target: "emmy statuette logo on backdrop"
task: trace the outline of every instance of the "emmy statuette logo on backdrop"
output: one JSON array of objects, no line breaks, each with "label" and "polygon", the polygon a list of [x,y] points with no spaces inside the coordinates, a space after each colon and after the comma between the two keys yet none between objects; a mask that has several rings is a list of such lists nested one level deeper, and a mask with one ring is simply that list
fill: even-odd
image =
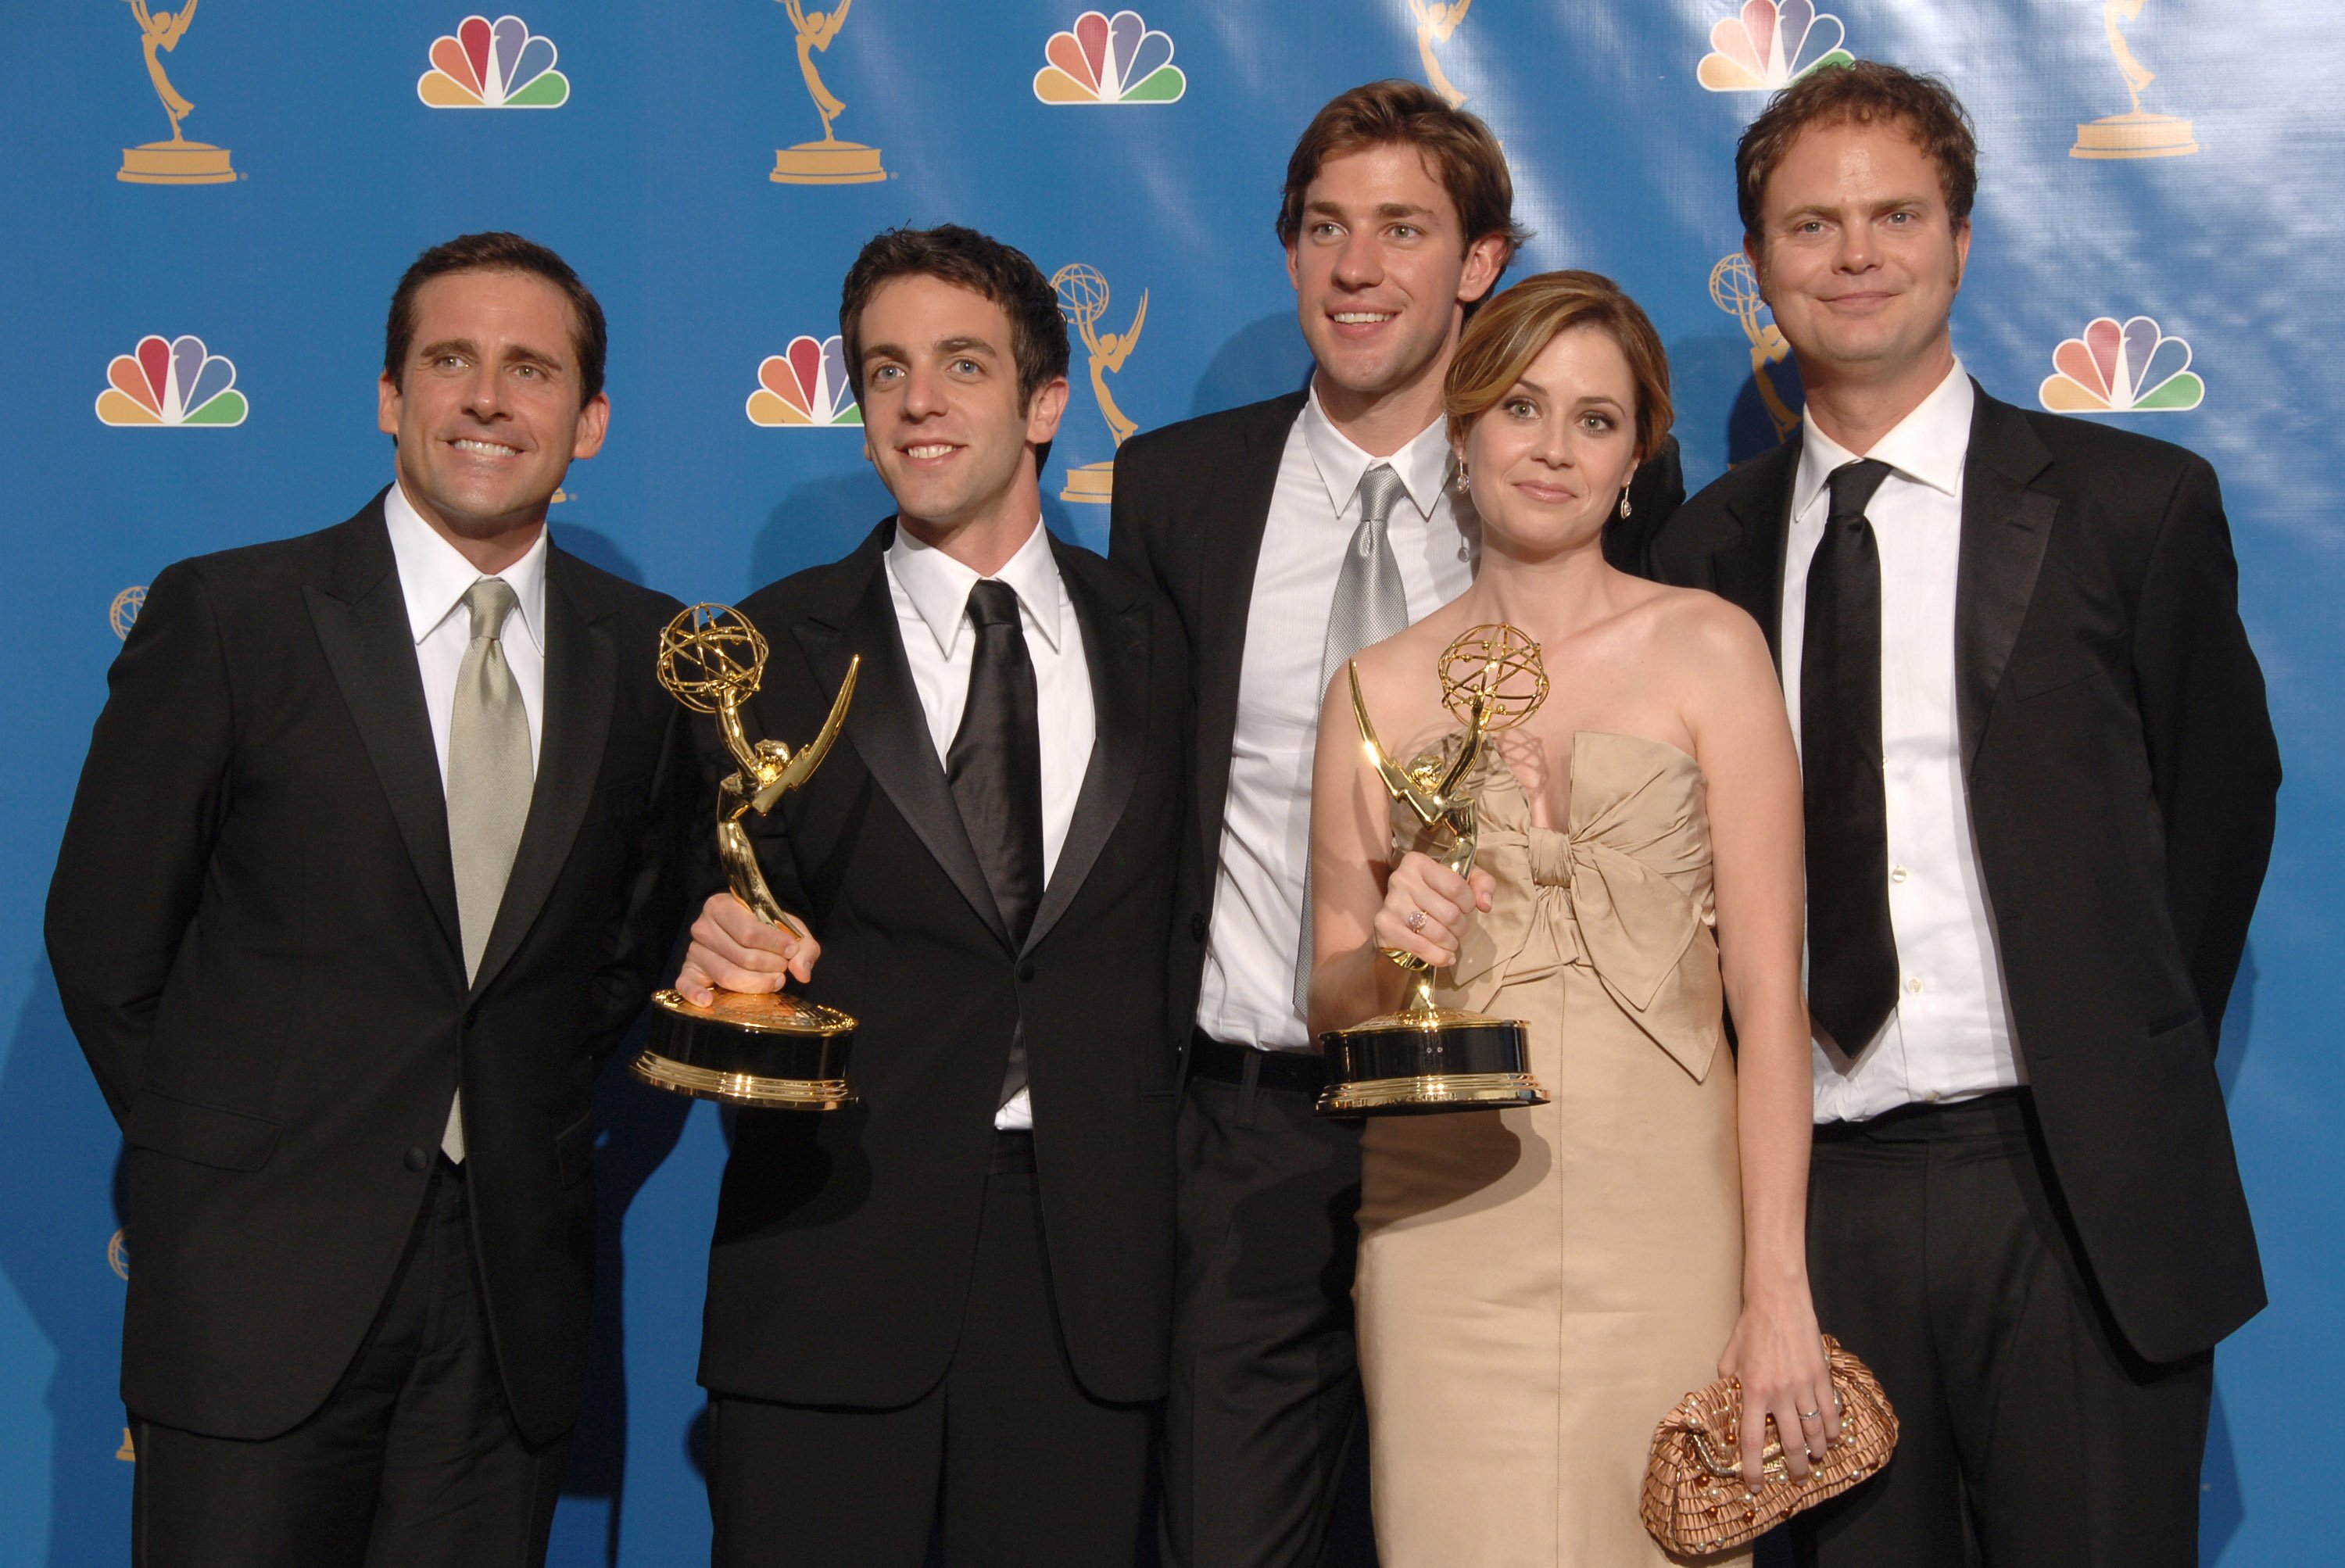
[{"label": "emmy statuette logo on backdrop", "polygon": [[[144,605],[147,592],[147,585],[134,585],[120,590],[110,602],[107,614],[108,624],[119,639],[126,639]],[[109,1246],[109,1257],[117,1260],[117,1273],[125,1267],[119,1260],[120,1232],[117,1232],[116,1243]]]},{"label": "emmy statuette logo on backdrop", "polygon": [[100,423],[116,427],[228,428],[242,424],[249,410],[245,395],[235,389],[236,366],[225,357],[210,354],[202,340],[188,334],[171,341],[152,333],[141,339],[132,353],[118,355],[108,365],[108,387],[97,396],[94,409]]},{"label": "emmy statuette logo on backdrop", "polygon": [[767,356],[758,366],[758,387],[746,398],[746,413],[752,423],[767,428],[863,428],[862,416],[846,372],[841,336],[835,334],[822,340],[802,334],[793,339],[783,354]]},{"label": "emmy statuette logo on backdrop", "polygon": [[1818,68],[1852,64],[1854,56],[1843,46],[1846,30],[1839,16],[1819,13],[1812,0],[1745,0],[1735,14],[1715,23],[1711,35],[1712,51],[1700,61],[1696,75],[1700,86],[1711,92],[1775,91]]},{"label": "emmy statuette logo on backdrop", "polygon": [[[1098,406],[1117,449],[1138,429],[1137,423],[1125,415],[1114,401],[1105,379],[1109,373],[1120,372],[1142,331],[1149,297],[1145,288],[1131,324],[1122,331],[1100,332],[1097,329],[1109,306],[1109,287],[1099,271],[1079,261],[1063,267],[1051,279],[1065,319],[1079,331],[1088,356],[1090,382]],[[1071,503],[1107,504],[1112,501],[1113,463],[1111,459],[1068,469],[1060,499]]]},{"label": "emmy statuette logo on backdrop", "polygon": [[[107,1252],[108,1264],[120,1279],[127,1281],[128,1277],[128,1262],[125,1230],[117,1228],[109,1238]],[[117,1461],[136,1463],[136,1452],[130,1430],[127,1425],[122,1428],[121,1440],[114,1456]],[[117,611],[125,599],[136,593],[143,602],[144,588],[125,589],[115,602]],[[117,615],[115,618],[118,636],[127,634],[127,626]]]},{"label": "emmy statuette logo on backdrop", "polygon": [[2131,111],[2079,124],[2070,157],[2092,159],[2132,159],[2183,156],[2200,151],[2189,119],[2144,111],[2140,94],[2157,76],[2134,54],[2119,25],[2138,19],[2147,0],[2103,0],[2103,22],[2108,46],[2127,87],[2131,101]]},{"label": "emmy statuette logo on backdrop", "polygon": [[1162,105],[1176,102],[1185,95],[1186,73],[1172,64],[1173,44],[1167,33],[1149,28],[1139,13],[1124,9],[1111,18],[1097,10],[1081,13],[1071,28],[1053,34],[1045,46],[1046,65],[1035,75],[1031,87],[1038,100],[1049,105]]},{"label": "emmy statuette logo on backdrop", "polygon": [[195,107],[176,89],[166,71],[161,55],[176,51],[194,17],[199,0],[187,0],[178,12],[151,12],[146,0],[127,0],[141,33],[144,59],[152,84],[170,123],[170,139],[125,149],[117,180],[138,184],[183,185],[226,183],[239,178],[227,148],[184,138],[181,124]]},{"label": "emmy statuette logo on backdrop", "polygon": [[1407,0],[1416,23],[1417,46],[1428,85],[1455,108],[1463,108],[1469,96],[1455,87],[1443,70],[1432,46],[1448,43],[1467,14],[1473,0]]},{"label": "emmy statuette logo on backdrop", "polygon": [[465,17],[455,33],[436,38],[428,55],[432,67],[418,79],[417,95],[428,107],[455,109],[502,108],[556,108],[567,102],[571,91],[568,76],[555,68],[558,50],[549,38],[533,35],[523,20],[509,14],[493,22],[476,15]]},{"label": "emmy statuette logo on backdrop", "polygon": [[2192,352],[2187,341],[2164,335],[2154,319],[2138,315],[2122,323],[2106,315],[2091,321],[2080,337],[2065,340],[2053,353],[2055,371],[2039,386],[2039,402],[2046,410],[2064,413],[2117,413],[2185,412],[2198,408],[2205,398],[2203,379],[2189,369]]},{"label": "emmy statuette logo on backdrop", "polygon": [[1773,321],[1761,295],[1753,267],[1746,255],[1737,250],[1720,260],[1710,272],[1709,291],[1716,306],[1736,317],[1749,341],[1752,381],[1781,443],[1800,423],[1800,413],[1789,406],[1768,370],[1771,365],[1781,365],[1791,357],[1791,348]]},{"label": "emmy statuette logo on backdrop", "polygon": [[814,54],[827,51],[846,22],[853,0],[839,0],[834,11],[806,11],[800,0],[782,0],[796,33],[796,54],[805,85],[822,124],[822,138],[777,150],[769,179],[775,183],[818,185],[868,183],[888,178],[878,148],[837,138],[832,125],[847,106],[827,88],[816,66]]}]

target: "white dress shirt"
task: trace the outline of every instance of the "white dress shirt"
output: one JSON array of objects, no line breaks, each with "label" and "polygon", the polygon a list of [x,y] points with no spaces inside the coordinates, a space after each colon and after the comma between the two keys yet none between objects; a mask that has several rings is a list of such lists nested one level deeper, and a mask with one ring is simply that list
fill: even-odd
[{"label": "white dress shirt", "polygon": [[[1907,1103],[1955,1101],[2024,1084],[1993,923],[1986,905],[1966,792],[1956,701],[1955,617],[1964,473],[1974,401],[1973,385],[1958,362],[1938,388],[1863,455],[1893,467],[1866,510],[1879,546],[1882,612],[1881,684],[1889,901],[1900,978],[1897,1005],[1874,1038],[1852,1050],[1820,1036],[1813,1044],[1816,1120],[1865,1120]],[[1807,569],[1829,517],[1829,474],[1857,456],[1823,433],[1809,416],[1794,487],[1781,614],[1782,677],[1795,739],[1798,733]]]},{"label": "white dress shirt", "polygon": [[[1026,542],[994,576],[1015,591],[1035,677],[1040,742],[1043,880],[1046,888],[1059,859],[1093,748],[1096,727],[1091,680],[1081,633],[1040,516]],[[939,759],[945,760],[962,720],[974,659],[976,637],[969,634],[966,604],[980,574],[942,551],[924,545],[899,525],[886,557],[890,591],[908,665]],[[1023,1088],[998,1111],[994,1125],[1002,1130],[1031,1129],[1030,1095]]]},{"label": "white dress shirt", "polygon": [[[447,781],[453,702],[462,665],[472,637],[471,616],[462,607],[463,595],[484,575],[421,517],[396,482],[384,496],[385,521],[409,618],[444,793]],[[501,646],[526,714],[533,770],[541,757],[545,666],[543,646],[547,531],[542,528],[536,540],[518,562],[496,575],[514,591],[516,606],[501,632]],[[462,1162],[464,1155],[460,1092],[452,1101],[442,1145],[451,1158]]]},{"label": "white dress shirt", "polygon": [[1479,523],[1468,505],[1454,505],[1445,422],[1437,420],[1390,458],[1374,458],[1337,432],[1314,391],[1286,441],[1264,532],[1250,601],[1217,872],[1196,1020],[1207,1035],[1233,1044],[1300,1052],[1313,1045],[1293,994],[1309,845],[1312,770],[1324,688],[1319,677],[1325,635],[1345,553],[1360,521],[1359,482],[1373,463],[1390,463],[1406,486],[1406,504],[1396,500],[1387,525],[1413,622],[1463,593],[1473,580],[1480,538]]}]

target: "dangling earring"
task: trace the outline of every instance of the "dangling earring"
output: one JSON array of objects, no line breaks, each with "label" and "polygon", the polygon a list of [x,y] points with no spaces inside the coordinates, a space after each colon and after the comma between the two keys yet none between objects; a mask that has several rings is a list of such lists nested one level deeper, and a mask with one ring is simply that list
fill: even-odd
[{"label": "dangling earring", "polygon": [[1621,519],[1626,520],[1631,515],[1632,509],[1628,488],[1624,486],[1619,503],[1619,513]]},{"label": "dangling earring", "polygon": [[1462,492],[1471,493],[1470,473],[1467,463],[1461,457],[1457,463],[1457,486]]}]

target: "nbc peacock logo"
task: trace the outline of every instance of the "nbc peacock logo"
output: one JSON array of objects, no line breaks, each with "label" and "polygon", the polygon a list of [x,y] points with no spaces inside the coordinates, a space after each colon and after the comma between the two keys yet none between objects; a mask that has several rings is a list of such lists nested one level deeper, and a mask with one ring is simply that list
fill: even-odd
[{"label": "nbc peacock logo", "polygon": [[2039,385],[2039,401],[2046,410],[2065,413],[2108,413],[2182,412],[2198,408],[2206,394],[2202,378],[2189,369],[2192,355],[2187,341],[2165,335],[2153,319],[2138,315],[2120,324],[2114,317],[2099,317],[2088,324],[2081,336],[2065,340],[2053,353],[2055,372]]},{"label": "nbc peacock logo", "polygon": [[97,419],[108,426],[219,428],[241,425],[249,409],[244,394],[235,389],[236,368],[227,358],[210,353],[202,340],[188,334],[171,341],[151,334],[140,339],[132,353],[118,355],[109,364],[107,388],[98,395],[95,406]]},{"label": "nbc peacock logo", "polygon": [[417,93],[423,104],[433,108],[555,108],[566,103],[570,94],[570,80],[555,67],[558,51],[549,37],[533,35],[523,19],[508,14],[493,22],[477,15],[466,16],[454,34],[436,38],[429,53],[431,68],[418,79]]},{"label": "nbc peacock logo", "polygon": [[1053,34],[1045,47],[1046,65],[1034,76],[1032,86],[1037,99],[1049,105],[1158,105],[1174,103],[1185,96],[1186,74],[1172,63],[1173,43],[1165,32],[1149,28],[1139,13],[1122,9],[1112,18],[1098,11],[1086,11],[1077,17],[1071,28]]},{"label": "nbc peacock logo", "polygon": [[1711,92],[1774,91],[1815,70],[1854,63],[1853,55],[1843,47],[1846,29],[1838,15],[1818,13],[1812,0],[1745,0],[1735,14],[1715,23],[1711,34],[1711,51],[1698,64],[1697,80]]},{"label": "nbc peacock logo", "polygon": [[862,428],[863,420],[846,372],[841,337],[834,334],[821,341],[807,335],[796,336],[783,354],[768,356],[759,365],[757,388],[749,394],[745,410],[751,423],[768,428]]}]

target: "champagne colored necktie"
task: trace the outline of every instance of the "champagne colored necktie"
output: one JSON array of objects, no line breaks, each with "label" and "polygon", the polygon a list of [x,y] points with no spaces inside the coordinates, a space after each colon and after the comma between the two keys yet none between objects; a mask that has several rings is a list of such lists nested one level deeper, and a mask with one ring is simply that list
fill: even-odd
[{"label": "champagne colored necktie", "polygon": [[[1362,516],[1347,546],[1330,611],[1315,699],[1323,696],[1338,671],[1362,648],[1403,630],[1410,624],[1405,587],[1387,529],[1394,504],[1406,489],[1401,477],[1388,463],[1378,463],[1365,471],[1357,487]],[[1313,962],[1314,932],[1309,852],[1306,841],[1299,947],[1296,954],[1293,995],[1297,1011],[1306,1015]]]},{"label": "champagne colored necktie", "polygon": [[1808,900],[1809,991],[1812,1018],[1843,1053],[1853,1055],[1865,1048],[1896,1005],[1899,968],[1889,907],[1881,670],[1882,605],[1878,543],[1865,509],[1892,468],[1875,459],[1845,463],[1830,474],[1830,516],[1808,569],[1800,683]]},{"label": "champagne colored necktie", "polygon": [[[468,983],[476,975],[497,913],[530,807],[534,775],[526,713],[502,649],[502,631],[517,601],[513,589],[500,578],[483,577],[466,591],[462,602],[470,616],[470,641],[457,677],[449,742],[446,798],[462,949]],[[464,1158],[460,1101],[452,1107],[442,1146],[453,1161]]]},{"label": "champagne colored necktie", "polygon": [[[1022,947],[1044,889],[1037,678],[1020,618],[1018,596],[1007,583],[985,578],[973,584],[965,611],[977,637],[962,721],[946,756],[948,781],[971,844],[1014,946]],[[1028,1084],[1027,1060],[1021,1036],[1015,1036],[998,1105],[1005,1105]]]}]

